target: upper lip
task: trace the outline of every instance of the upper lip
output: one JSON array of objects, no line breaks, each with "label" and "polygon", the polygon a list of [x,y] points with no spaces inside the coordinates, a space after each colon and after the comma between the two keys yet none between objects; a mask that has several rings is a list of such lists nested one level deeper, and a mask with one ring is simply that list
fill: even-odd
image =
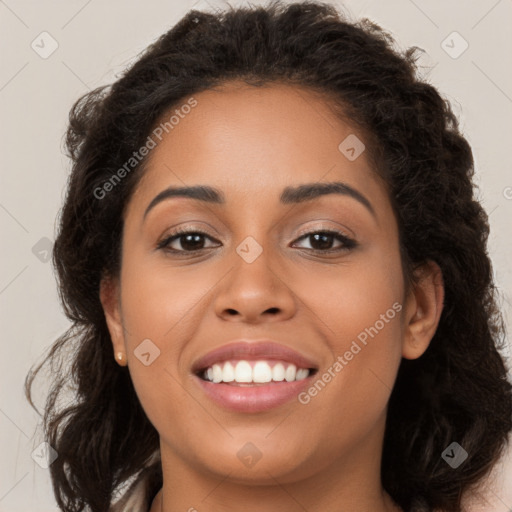
[{"label": "upper lip", "polygon": [[240,359],[283,360],[294,364],[299,368],[304,368],[318,370],[318,365],[306,356],[289,347],[270,340],[260,340],[256,341],[244,340],[236,340],[211,351],[203,356],[200,357],[193,363],[192,370],[195,374],[209,367],[218,362],[233,359]]}]

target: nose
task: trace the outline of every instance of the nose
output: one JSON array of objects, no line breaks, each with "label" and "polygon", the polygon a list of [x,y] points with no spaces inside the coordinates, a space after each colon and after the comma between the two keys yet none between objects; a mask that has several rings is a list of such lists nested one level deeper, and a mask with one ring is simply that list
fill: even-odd
[{"label": "nose", "polygon": [[222,281],[215,299],[215,313],[224,320],[254,324],[255,323],[281,321],[289,319],[295,314],[298,300],[291,286],[289,271],[285,272],[284,267],[278,264],[275,259],[271,261],[267,256],[268,252],[264,250],[257,259],[249,263],[237,255],[234,259],[234,267]]}]

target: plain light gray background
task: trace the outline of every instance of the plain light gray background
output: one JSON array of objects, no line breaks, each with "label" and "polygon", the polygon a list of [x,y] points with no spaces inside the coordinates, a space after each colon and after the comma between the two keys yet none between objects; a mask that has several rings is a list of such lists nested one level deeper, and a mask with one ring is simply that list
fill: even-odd
[{"label": "plain light gray background", "polygon": [[[49,470],[39,467],[31,457],[32,450],[43,441],[38,425],[39,418],[25,400],[22,387],[26,373],[68,324],[60,309],[51,264],[45,261],[54,238],[54,222],[61,204],[69,166],[61,146],[69,109],[74,101],[89,89],[111,82],[154,39],[173,25],[191,8],[206,10],[225,5],[219,0],[179,1],[62,0],[44,1],[0,0],[0,38],[2,49],[0,78],[1,154],[0,224],[2,232],[2,248],[0,280],[1,334],[0,446],[0,512],[56,511],[49,478]],[[509,330],[512,320],[510,301],[512,293],[510,218],[512,211],[512,176],[510,164],[512,97],[512,74],[510,65],[512,0],[449,1],[391,0],[350,0],[344,3],[354,18],[368,17],[393,33],[402,47],[416,45],[426,50],[421,60],[426,76],[452,104],[461,121],[463,131],[473,148],[481,200],[490,215],[491,233],[489,248]],[[487,486],[488,503],[468,506],[470,511],[509,512],[512,508],[512,451],[508,451]],[[44,54],[57,44],[57,48],[50,56]],[[510,366],[510,352],[508,348],[504,353]],[[235,0],[230,5],[243,4]]]}]

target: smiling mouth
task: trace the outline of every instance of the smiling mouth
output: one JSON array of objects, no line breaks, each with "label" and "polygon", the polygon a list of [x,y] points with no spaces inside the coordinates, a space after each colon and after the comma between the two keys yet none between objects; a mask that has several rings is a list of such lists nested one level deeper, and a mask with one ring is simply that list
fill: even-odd
[{"label": "smiling mouth", "polygon": [[196,375],[203,380],[215,384],[228,384],[232,386],[247,387],[253,387],[288,383],[303,380],[311,376],[318,371],[314,368],[304,368],[298,367],[294,364],[283,360],[276,360],[260,359],[254,360],[242,359],[240,360],[229,360],[216,363],[206,368],[203,368],[196,372]]}]

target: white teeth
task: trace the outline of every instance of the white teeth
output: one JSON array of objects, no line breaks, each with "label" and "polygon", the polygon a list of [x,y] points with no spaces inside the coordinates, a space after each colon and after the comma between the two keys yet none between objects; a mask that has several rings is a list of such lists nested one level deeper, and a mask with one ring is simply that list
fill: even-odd
[{"label": "white teeth", "polygon": [[267,363],[262,361],[258,361],[254,366],[252,380],[256,383],[264,383],[272,381],[272,370]]},{"label": "white teeth", "polygon": [[295,380],[296,374],[296,366],[293,364],[291,364],[286,370],[285,374],[285,378],[287,382],[290,382]]},{"label": "white teeth", "polygon": [[272,380],[279,382],[284,380],[285,376],[285,369],[283,365],[284,364],[278,363],[273,367],[272,372]]},{"label": "white teeth", "polygon": [[311,372],[305,368],[297,368],[295,364],[288,364],[285,369],[285,364],[278,362],[272,368],[267,361],[255,361],[253,367],[247,360],[240,360],[234,365],[230,362],[218,363],[214,364],[204,372],[203,377],[207,380],[214,383],[226,382],[227,383],[235,381],[239,383],[267,383],[272,381],[276,382],[302,380],[308,377]]},{"label": "white teeth", "polygon": [[230,362],[226,362],[224,365],[223,370],[223,374],[222,381],[225,382],[231,382],[235,380],[235,370],[233,366]]},{"label": "white teeth", "polygon": [[235,368],[235,381],[241,383],[247,383],[252,382],[252,369],[250,365],[247,361],[239,361]]},{"label": "white teeth", "polygon": [[309,373],[309,370],[301,368],[302,369],[297,370],[296,375],[296,380],[302,380],[308,377]]},{"label": "white teeth", "polygon": [[222,381],[223,375],[223,371],[220,365],[216,364],[214,364],[212,368],[213,370],[213,381],[214,383],[218,383]]}]

